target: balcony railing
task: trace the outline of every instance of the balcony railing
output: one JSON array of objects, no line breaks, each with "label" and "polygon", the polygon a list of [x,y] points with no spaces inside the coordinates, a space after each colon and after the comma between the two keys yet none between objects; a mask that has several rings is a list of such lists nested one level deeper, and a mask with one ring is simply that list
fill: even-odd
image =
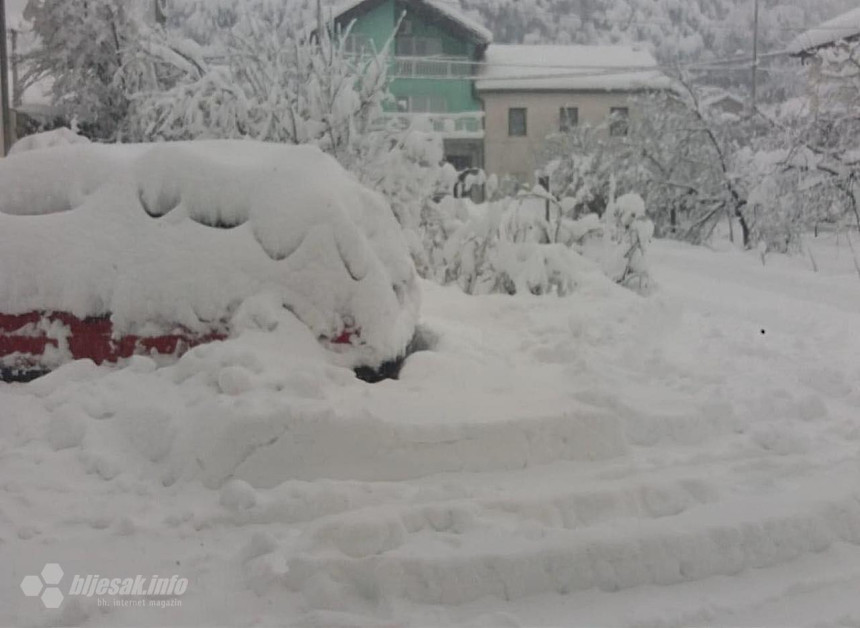
[{"label": "balcony railing", "polygon": [[444,58],[434,59],[399,56],[394,59],[391,77],[396,78],[447,79],[470,79],[473,75],[473,67],[468,58]]},{"label": "balcony railing", "polygon": [[379,123],[385,125],[394,125],[396,129],[405,130],[412,127],[417,130],[437,132],[445,139],[484,139],[484,112],[480,111],[449,113],[414,113],[396,112],[384,113]]}]

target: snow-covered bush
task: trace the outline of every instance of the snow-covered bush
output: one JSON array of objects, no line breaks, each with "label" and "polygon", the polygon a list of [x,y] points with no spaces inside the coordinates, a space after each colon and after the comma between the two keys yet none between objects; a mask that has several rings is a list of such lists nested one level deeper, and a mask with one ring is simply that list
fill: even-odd
[{"label": "snow-covered bush", "polygon": [[403,130],[382,131],[365,134],[353,147],[346,166],[362,183],[384,195],[391,205],[394,214],[402,228],[419,273],[426,278],[430,273],[429,262],[421,234],[432,214],[432,199],[436,192],[448,192],[456,180],[456,172],[452,178],[450,166],[442,166],[443,156],[442,140],[438,134],[414,128]]},{"label": "snow-covered bush", "polygon": [[565,214],[568,218],[576,218],[593,213],[600,215],[604,213],[609,202],[613,182],[623,190],[642,189],[646,184],[642,170],[638,168],[632,157],[630,144],[619,139],[609,137],[607,123],[595,126],[585,125],[579,126],[566,133],[560,133],[549,136],[543,149],[544,173],[550,177],[550,190],[556,197],[566,199]]},{"label": "snow-covered bush", "polygon": [[654,224],[647,218],[645,203],[641,196],[633,193],[628,193],[611,202],[603,217],[604,233],[603,269],[614,282],[642,291],[648,287],[649,273],[646,257],[647,250],[654,233]]},{"label": "snow-covered bush", "polygon": [[648,272],[645,256],[653,231],[653,224],[646,218],[644,200],[631,193],[611,202],[602,219],[594,213],[573,219],[567,216],[576,199],[567,198],[558,203],[538,186],[534,191],[477,205],[468,199],[447,198],[438,204],[436,229],[427,244],[435,279],[442,283],[454,283],[470,294],[502,293],[506,294],[565,295],[572,293],[587,276],[603,273],[616,282],[635,289],[648,287]]}]

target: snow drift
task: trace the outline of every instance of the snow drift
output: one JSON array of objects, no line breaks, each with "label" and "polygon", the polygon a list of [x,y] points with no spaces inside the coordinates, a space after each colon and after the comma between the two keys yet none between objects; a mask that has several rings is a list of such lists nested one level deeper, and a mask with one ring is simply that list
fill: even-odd
[{"label": "snow drift", "polygon": [[349,365],[377,365],[402,354],[413,334],[420,302],[414,267],[393,214],[383,198],[360,185],[332,159],[313,147],[292,147],[243,141],[215,141],[150,145],[74,145],[21,153],[0,162],[0,312],[11,315],[32,312],[66,312],[80,318],[110,315],[114,334],[156,335],[180,328],[199,334],[230,329],[232,316],[243,302],[254,295],[272,295]]}]

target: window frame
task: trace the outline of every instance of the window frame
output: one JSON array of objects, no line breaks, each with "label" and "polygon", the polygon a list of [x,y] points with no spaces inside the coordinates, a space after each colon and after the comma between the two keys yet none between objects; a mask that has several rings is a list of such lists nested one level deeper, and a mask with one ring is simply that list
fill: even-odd
[{"label": "window frame", "polygon": [[[567,133],[572,131],[579,126],[579,106],[561,106],[559,112],[559,131],[562,133]],[[571,123],[570,112],[574,112]]]},{"label": "window frame", "polygon": [[[528,107],[508,107],[508,137],[528,137]],[[514,113],[522,113],[522,132],[513,132],[520,129],[515,129],[514,120]]]}]

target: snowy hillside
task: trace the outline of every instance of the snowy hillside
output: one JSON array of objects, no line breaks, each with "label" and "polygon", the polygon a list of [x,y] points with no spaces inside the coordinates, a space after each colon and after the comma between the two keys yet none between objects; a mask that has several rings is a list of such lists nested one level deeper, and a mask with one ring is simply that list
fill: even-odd
[{"label": "snowy hillside", "polygon": [[[733,57],[751,51],[753,3],[747,0],[697,0],[680,2],[675,0],[559,0],[451,0],[491,28],[498,43],[625,44],[641,42],[651,45],[659,61],[670,64],[683,61]],[[782,50],[798,35],[809,27],[857,6],[852,0],[762,0],[760,16],[760,45],[762,50],[773,51]]]},{"label": "snowy hillside", "polygon": [[[254,324],[229,341],[191,350],[175,365],[160,369],[141,356],[118,370],[77,362],[29,385],[0,385],[0,562],[0,625],[72,625],[536,626],[855,625],[860,621],[860,390],[859,285],[844,238],[815,243],[819,275],[803,260],[725,252],[658,242],[652,251],[656,293],[645,299],[611,284],[594,282],[570,298],[474,297],[426,284],[423,325],[438,338],[432,351],[412,355],[398,380],[370,386],[334,365],[313,340],[285,355],[279,343],[298,323],[282,311],[274,334]],[[67,574],[177,574],[190,580],[178,608],[99,607],[98,597],[68,597],[56,612],[23,595],[17,585],[48,562],[60,563]]]}]

